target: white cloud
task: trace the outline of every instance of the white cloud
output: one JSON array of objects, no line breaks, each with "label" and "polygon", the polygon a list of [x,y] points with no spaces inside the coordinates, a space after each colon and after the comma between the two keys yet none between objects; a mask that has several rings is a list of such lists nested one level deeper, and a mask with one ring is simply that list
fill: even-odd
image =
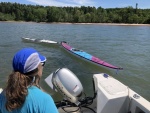
[{"label": "white cloud", "polygon": [[94,6],[94,2],[90,0],[26,0],[28,1],[39,5],[50,6]]},{"label": "white cloud", "polygon": [[94,2],[90,0],[73,0],[73,2],[81,5],[94,5]]}]

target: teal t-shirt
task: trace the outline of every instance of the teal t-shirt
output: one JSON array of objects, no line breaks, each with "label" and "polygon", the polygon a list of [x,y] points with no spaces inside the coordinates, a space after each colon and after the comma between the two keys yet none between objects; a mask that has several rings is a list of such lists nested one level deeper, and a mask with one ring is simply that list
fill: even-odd
[{"label": "teal t-shirt", "polygon": [[32,86],[28,88],[28,94],[26,98],[25,102],[21,108],[13,110],[12,112],[8,112],[6,109],[5,104],[6,103],[6,99],[4,95],[4,93],[0,94],[0,109],[1,113],[58,113],[58,111],[51,96],[48,94],[44,92],[35,86]]}]

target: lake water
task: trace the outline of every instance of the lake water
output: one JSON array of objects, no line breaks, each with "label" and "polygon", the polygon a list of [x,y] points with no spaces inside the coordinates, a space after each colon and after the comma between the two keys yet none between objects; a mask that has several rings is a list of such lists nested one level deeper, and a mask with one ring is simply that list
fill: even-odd
[{"label": "lake water", "polygon": [[[92,25],[70,24],[50,24],[34,23],[0,22],[0,82],[0,86],[2,88],[6,85],[7,77],[11,73],[12,69],[12,65],[11,63],[13,55],[20,49],[24,47],[33,47],[39,51],[39,52],[47,57],[47,61],[44,69],[43,76],[41,81],[41,85],[46,91],[52,95],[55,100],[59,100],[61,98],[60,94],[53,92],[49,87],[44,81],[46,77],[57,69],[62,67],[66,67],[76,74],[80,80],[84,88],[85,93],[89,96],[93,96],[93,92],[92,80],[93,74],[105,72],[117,79],[138,93],[142,96],[150,101],[150,39],[150,26],[127,26],[105,25],[98,25],[94,24]],[[81,49],[114,65],[119,66],[124,68],[124,70],[118,71],[106,68],[98,67],[77,58],[71,55],[64,51],[61,47],[53,46],[46,44],[40,44],[23,42],[21,39],[23,37],[36,38],[43,39],[47,39],[59,42],[62,41],[67,41],[71,46],[76,48]]]}]

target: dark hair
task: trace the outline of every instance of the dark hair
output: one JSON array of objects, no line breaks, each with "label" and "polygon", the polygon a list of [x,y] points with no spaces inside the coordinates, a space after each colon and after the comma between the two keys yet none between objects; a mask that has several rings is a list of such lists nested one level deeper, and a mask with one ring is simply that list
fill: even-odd
[{"label": "dark hair", "polygon": [[30,75],[34,75],[37,71],[38,73],[38,69],[37,68],[31,72],[28,73],[28,75],[23,74],[19,72],[13,72],[9,75],[7,85],[5,89],[6,93],[6,103],[5,105],[7,110],[10,111],[11,111],[22,106],[25,101],[26,97],[28,93],[28,90],[27,89],[31,82],[32,82],[33,78],[34,77]]}]

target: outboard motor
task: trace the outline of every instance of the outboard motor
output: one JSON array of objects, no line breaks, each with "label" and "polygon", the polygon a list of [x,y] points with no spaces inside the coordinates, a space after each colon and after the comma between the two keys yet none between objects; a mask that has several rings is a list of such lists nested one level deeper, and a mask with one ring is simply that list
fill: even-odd
[{"label": "outboard motor", "polygon": [[77,107],[80,103],[79,100],[82,95],[83,89],[81,82],[79,80],[74,73],[69,70],[70,69],[65,68],[61,68],[57,70],[46,78],[45,80],[48,85],[53,89],[59,91],[59,93],[61,93],[64,98],[64,99],[68,100],[68,101],[73,103],[77,105]]}]

